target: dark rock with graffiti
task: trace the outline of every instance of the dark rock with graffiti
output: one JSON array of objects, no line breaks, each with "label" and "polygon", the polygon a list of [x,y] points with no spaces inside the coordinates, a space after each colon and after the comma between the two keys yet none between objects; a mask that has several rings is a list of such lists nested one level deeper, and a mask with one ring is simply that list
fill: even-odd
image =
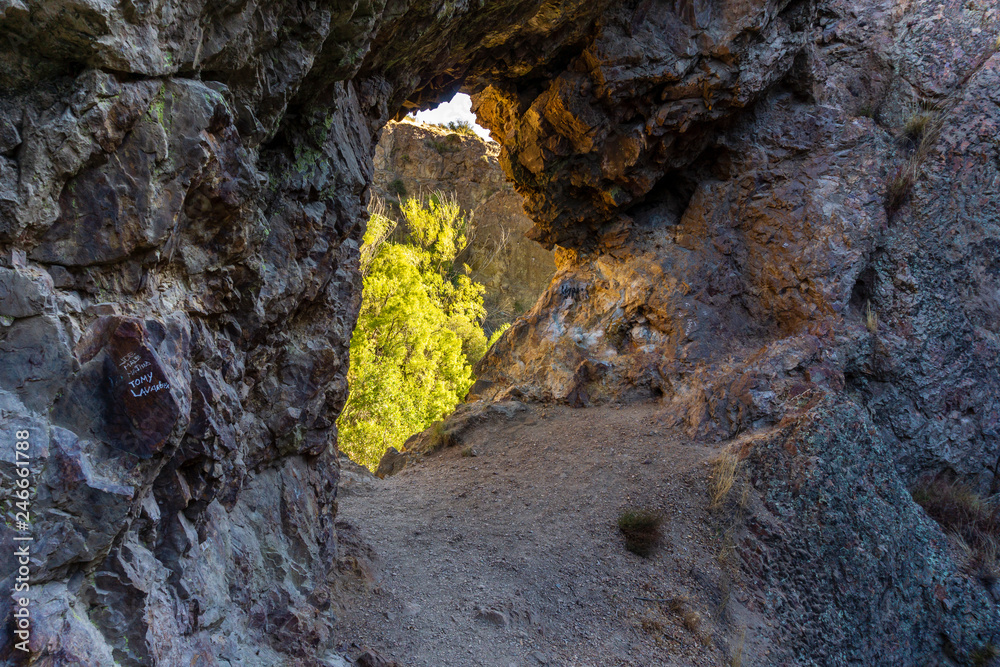
[{"label": "dark rock with graffiti", "polygon": [[141,322],[124,320],[114,331],[109,341],[106,367],[115,406],[131,428],[112,439],[112,443],[142,458],[148,458],[162,448],[179,417],[178,405],[170,393],[170,382],[154,351],[148,347],[144,328]]}]

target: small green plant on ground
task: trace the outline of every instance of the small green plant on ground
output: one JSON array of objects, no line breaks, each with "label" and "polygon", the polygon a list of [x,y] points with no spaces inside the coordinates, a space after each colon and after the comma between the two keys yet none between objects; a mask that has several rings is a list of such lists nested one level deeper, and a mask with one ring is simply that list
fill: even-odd
[{"label": "small green plant on ground", "polygon": [[912,497],[946,532],[954,536],[969,555],[969,562],[980,579],[993,584],[999,575],[997,559],[1000,552],[1000,505],[994,500],[986,500],[969,487],[960,483],[938,479],[921,481],[912,491]]},{"label": "small green plant on ground", "polygon": [[440,420],[435,422],[429,427],[430,448],[432,452],[450,446],[452,442],[451,436],[445,427],[445,422]]},{"label": "small green plant on ground", "polygon": [[864,117],[875,119],[878,112],[877,106],[871,102],[865,102],[857,109],[857,116]]},{"label": "small green plant on ground", "polygon": [[631,509],[623,512],[618,518],[617,525],[625,540],[626,549],[644,558],[650,557],[661,539],[660,529],[663,519],[658,512],[642,509]]}]

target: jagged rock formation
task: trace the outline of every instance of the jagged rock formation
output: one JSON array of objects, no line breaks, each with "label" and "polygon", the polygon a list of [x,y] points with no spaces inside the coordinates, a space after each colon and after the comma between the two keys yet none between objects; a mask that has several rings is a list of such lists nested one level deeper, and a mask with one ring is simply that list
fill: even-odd
[{"label": "jagged rock formation", "polygon": [[[601,4],[571,3],[557,10],[526,0],[471,7],[463,3],[402,2],[225,4],[171,0],[155,3],[15,2],[0,7],[0,254],[3,270],[0,390],[4,434],[28,430],[34,476],[31,658],[38,664],[317,664],[333,621],[330,599],[337,568],[334,523],[336,485],[335,420],[345,400],[348,344],[360,297],[357,259],[377,131],[417,89],[432,98],[459,84],[458,65],[473,62],[501,72],[504,52],[525,49],[510,65],[525,73],[546,66],[567,41],[589,34]],[[10,590],[14,571],[13,530],[3,528],[2,588]],[[13,449],[3,448],[4,500],[17,480]],[[4,659],[22,658],[5,632]],[[10,626],[11,600],[5,596],[0,609]]]},{"label": "jagged rock formation", "polygon": [[[549,291],[481,362],[476,393],[489,398],[555,399],[581,405],[640,394],[662,397],[668,415],[694,437],[736,441],[773,516],[756,524],[740,555],[782,594],[772,613],[786,620],[790,664],[934,664],[940,651],[959,663],[997,643],[997,590],[966,575],[906,491],[921,475],[957,476],[987,494],[1000,488],[997,241],[998,115],[994,92],[1000,77],[998,9],[938,3],[828,3],[791,3],[771,26],[753,32],[757,48],[771,48],[765,71],[727,55],[703,63],[705,97],[631,108],[615,98],[600,59],[582,59],[573,70],[586,72],[590,95],[573,96],[575,124],[567,124],[554,98],[537,100],[522,114],[505,115],[490,89],[478,98],[483,121],[508,139],[502,161],[530,201],[538,239],[572,244]],[[620,115],[633,114],[638,141],[624,152]],[[730,23],[718,11],[702,24],[709,36]],[[657,96],[669,101],[692,89],[667,82]],[[592,194],[594,218],[576,214],[584,193]],[[575,195],[559,198],[546,179],[555,179]],[[635,65],[623,70],[640,78],[648,71]],[[625,193],[598,201],[598,190]],[[595,235],[593,221],[609,220]]]},{"label": "jagged rock formation", "polygon": [[[482,363],[479,394],[586,402],[656,393],[697,438],[737,436],[772,515],[740,549],[748,566],[776,587],[774,613],[788,629],[787,664],[937,664],[968,660],[997,636],[998,610],[986,587],[963,573],[941,530],[916,507],[905,488],[920,474],[950,472],[994,487],[998,458],[998,202],[997,9],[957,0],[943,2],[562,0],[215,3],[188,1],[93,3],[22,0],[0,5],[0,429],[29,431],[33,478],[32,659],[40,665],[321,664],[331,624],[337,564],[335,419],[345,399],[348,343],[359,300],[357,253],[378,130],[393,116],[464,87],[475,94],[478,115],[503,146],[499,162],[527,203],[537,241],[563,246],[553,287]],[[16,477],[13,451],[5,445],[0,465],[5,500]],[[13,573],[13,531],[4,527],[0,574]],[[923,127],[909,122],[925,104],[934,108]],[[0,655],[17,658],[7,634]]]},{"label": "jagged rock formation", "polygon": [[402,198],[425,196],[438,192],[454,197],[464,212],[471,216],[473,227],[468,249],[462,254],[461,261],[470,265],[472,278],[485,286],[484,304],[488,310],[484,326],[488,334],[526,312],[548,286],[555,269],[553,254],[524,236],[534,224],[523,212],[523,201],[505,178],[498,163],[499,146],[494,142],[488,142],[471,133],[462,134],[437,126],[408,122],[391,122],[383,131],[375,152],[373,191],[393,209]]},{"label": "jagged rock formation", "polygon": [[[970,12],[954,7],[873,8],[854,16],[835,3],[813,9],[799,3],[785,19],[818,27],[769,94],[713,135],[711,142],[683,171],[667,171],[641,205],[628,206],[618,215],[621,235],[610,250],[580,248],[566,254],[552,288],[482,368],[480,390],[584,403],[638,389],[667,397],[696,431],[728,436],[772,423],[783,410],[783,391],[820,390],[851,395],[868,404],[911,475],[946,467],[990,486],[997,460],[997,300],[994,265],[996,152],[991,133],[998,117],[989,93],[997,72],[997,10]],[[964,46],[931,67],[930,55],[964,34]]]}]

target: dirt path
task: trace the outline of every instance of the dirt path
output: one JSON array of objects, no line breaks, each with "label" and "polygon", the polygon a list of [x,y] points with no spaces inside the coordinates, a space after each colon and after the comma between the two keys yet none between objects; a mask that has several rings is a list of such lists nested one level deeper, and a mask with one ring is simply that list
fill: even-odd
[{"label": "dirt path", "polygon": [[[338,623],[340,637],[370,647],[408,667],[485,666],[731,665],[739,652],[744,628],[749,627],[742,663],[767,648],[752,640],[761,621],[743,605],[749,595],[716,558],[723,546],[718,517],[709,513],[707,484],[715,449],[695,445],[660,425],[654,405],[636,405],[620,408],[528,407],[511,417],[478,427],[466,437],[462,447],[447,449],[385,481],[345,472],[338,518],[348,537],[354,528],[377,555],[370,581],[348,594]],[[664,514],[663,539],[653,558],[645,559],[626,551],[615,521],[625,508],[648,508]]]}]

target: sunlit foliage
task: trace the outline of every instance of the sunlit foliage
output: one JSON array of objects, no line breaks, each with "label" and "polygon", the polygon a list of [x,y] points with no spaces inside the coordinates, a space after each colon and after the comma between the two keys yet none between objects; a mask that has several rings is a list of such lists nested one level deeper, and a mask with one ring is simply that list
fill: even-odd
[{"label": "sunlit foliage", "polygon": [[381,212],[373,214],[360,252],[364,285],[360,316],[350,344],[349,399],[339,420],[340,447],[360,463],[373,469],[388,446],[400,447],[407,437],[448,414],[462,399],[473,382],[472,365],[484,355],[488,345],[481,324],[484,317],[483,286],[470,279],[460,257],[467,244],[470,224],[454,201],[434,195],[427,200],[411,199],[402,203],[401,233],[393,234],[396,224]]}]

